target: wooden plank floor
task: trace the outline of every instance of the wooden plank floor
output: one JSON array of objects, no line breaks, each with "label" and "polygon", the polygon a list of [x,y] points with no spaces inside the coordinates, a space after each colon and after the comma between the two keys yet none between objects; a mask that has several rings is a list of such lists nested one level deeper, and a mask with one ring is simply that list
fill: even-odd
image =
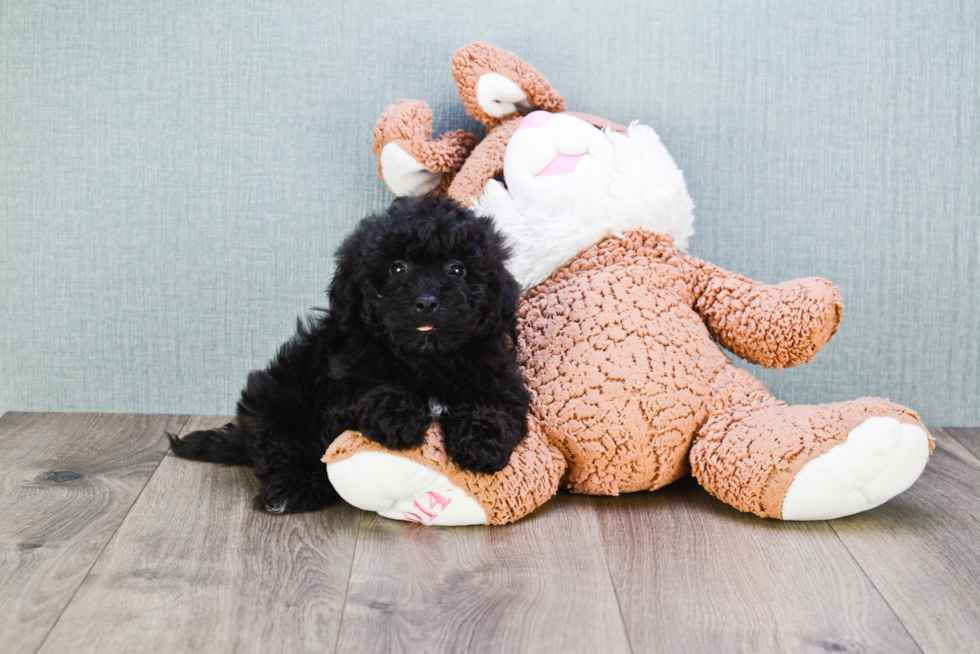
[{"label": "wooden plank floor", "polygon": [[170,416],[39,414],[7,414],[0,418],[0,605],[0,652],[34,652],[43,641],[106,546],[168,449],[164,431],[179,429],[187,418]]},{"label": "wooden plank floor", "polygon": [[980,651],[980,429],[932,429],[939,445],[924,475],[911,490],[874,511],[833,522],[783,523],[741,514],[711,498],[689,478],[661,491],[613,498],[561,495],[527,519],[503,528],[430,528],[386,520],[342,504],[314,514],[275,516],[250,509],[256,483],[248,470],[184,461],[167,455],[163,431],[187,431],[223,423],[223,418],[112,415],[6,414],[0,426],[0,652],[192,651],[197,652],[332,652],[444,651],[467,652],[945,652]]}]

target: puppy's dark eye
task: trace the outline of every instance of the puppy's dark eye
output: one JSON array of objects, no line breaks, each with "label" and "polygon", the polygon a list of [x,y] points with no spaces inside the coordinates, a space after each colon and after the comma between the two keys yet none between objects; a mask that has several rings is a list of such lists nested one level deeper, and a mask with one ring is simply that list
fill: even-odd
[{"label": "puppy's dark eye", "polygon": [[455,262],[448,265],[446,269],[448,274],[455,277],[463,277],[466,272],[465,267],[461,263]]},{"label": "puppy's dark eye", "polygon": [[404,274],[407,270],[407,266],[404,262],[398,261],[393,264],[390,269],[390,274],[395,275]]}]

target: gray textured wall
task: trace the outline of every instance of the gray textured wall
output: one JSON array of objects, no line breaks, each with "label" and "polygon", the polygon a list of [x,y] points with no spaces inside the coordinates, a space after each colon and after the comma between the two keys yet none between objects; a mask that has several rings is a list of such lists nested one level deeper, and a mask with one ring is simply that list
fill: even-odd
[{"label": "gray textured wall", "polygon": [[401,98],[425,98],[437,114],[436,129],[477,126],[463,114],[448,68],[452,52],[471,40],[487,40],[515,51],[548,75],[574,110],[653,125],[685,171],[698,209],[692,253],[770,283],[816,273],[840,284],[846,305],[842,330],[814,363],[788,372],[759,371],[775,393],[792,402],[820,402],[877,394],[910,405],[930,424],[979,425],[980,237],[980,8],[973,2],[894,0],[820,2],[567,2],[548,7],[533,3],[226,2],[52,2],[0,1],[0,409],[229,413],[247,371],[263,364],[292,329],[295,316],[321,301],[338,241],[364,213],[383,208],[389,199],[370,152],[372,123],[387,104]]}]

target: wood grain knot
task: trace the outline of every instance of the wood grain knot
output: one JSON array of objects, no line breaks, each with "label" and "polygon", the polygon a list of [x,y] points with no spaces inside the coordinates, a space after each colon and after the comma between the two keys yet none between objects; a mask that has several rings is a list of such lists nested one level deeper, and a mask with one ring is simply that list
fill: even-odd
[{"label": "wood grain knot", "polygon": [[72,471],[52,471],[42,475],[41,479],[46,482],[57,483],[57,484],[74,482],[82,478],[82,474]]}]

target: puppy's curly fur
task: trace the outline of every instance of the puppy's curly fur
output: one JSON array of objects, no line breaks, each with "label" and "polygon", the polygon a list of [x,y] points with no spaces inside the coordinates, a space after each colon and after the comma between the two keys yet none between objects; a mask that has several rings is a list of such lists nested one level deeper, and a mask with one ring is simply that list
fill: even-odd
[{"label": "puppy's curly fur", "polygon": [[490,219],[477,216],[449,200],[427,197],[397,199],[385,213],[364,219],[339,248],[327,312],[298,324],[297,332],[265,369],[250,373],[238,404],[236,421],[216,430],[199,431],[171,441],[174,452],[181,457],[229,464],[252,465],[262,485],[255,506],[279,513],[318,509],[337,498],[319,458],[341,432],[355,428],[374,441],[394,450],[420,445],[433,418],[442,425],[447,452],[463,468],[489,474],[505,467],[515,446],[525,437],[529,398],[518,369],[514,347],[518,285],[505,267],[508,251]]}]

